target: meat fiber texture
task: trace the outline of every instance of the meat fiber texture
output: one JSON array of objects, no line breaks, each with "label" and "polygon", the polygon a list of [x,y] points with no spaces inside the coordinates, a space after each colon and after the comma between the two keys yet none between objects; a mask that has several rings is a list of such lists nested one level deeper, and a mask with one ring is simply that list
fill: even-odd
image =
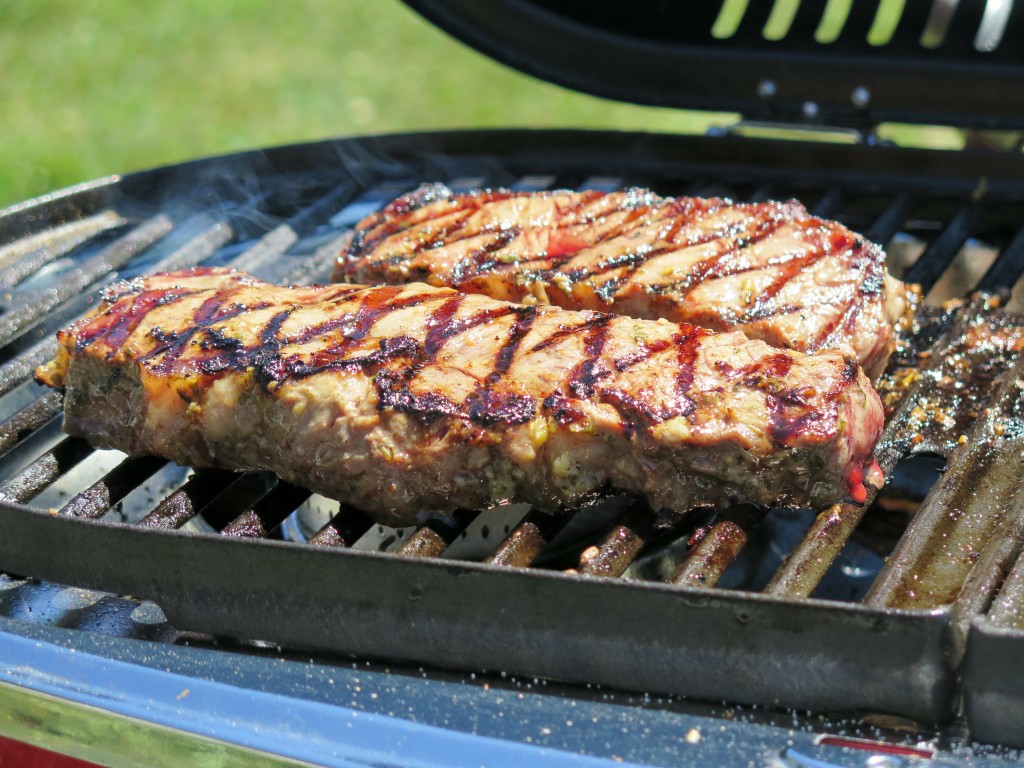
[{"label": "meat fiber texture", "polygon": [[436,183],[399,198],[360,222],[350,247],[340,258],[334,279],[397,284],[417,280],[508,301],[548,303],[566,308],[615,312],[639,318],[689,323],[717,331],[738,330],[776,346],[806,352],[835,348],[855,358],[873,378],[881,374],[893,349],[893,327],[907,309],[908,288],[887,274],[883,250],[836,222],[812,216],[797,201],[736,204],[724,199],[662,198],[643,188],[609,193],[595,191],[515,192],[497,189],[458,194]]},{"label": "meat fiber texture", "polygon": [[547,307],[518,305],[426,285],[279,287],[227,269],[199,268],[116,284],[92,313],[60,333],[57,358],[37,371],[39,381],[65,389],[65,430],[100,447],[160,456],[186,466],[271,471],[293,484],[347,502],[389,525],[409,525],[433,516],[509,498],[553,511],[610,489],[637,494],[656,511],[739,501],[823,506],[856,491],[882,426],[882,405],[857,362],[836,351],[811,356],[775,349],[737,333],[716,334],[692,326]]}]

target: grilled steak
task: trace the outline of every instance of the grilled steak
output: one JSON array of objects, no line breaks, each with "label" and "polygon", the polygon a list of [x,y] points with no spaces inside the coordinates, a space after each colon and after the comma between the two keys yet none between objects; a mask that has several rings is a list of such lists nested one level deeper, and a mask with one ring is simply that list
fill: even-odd
[{"label": "grilled steak", "polygon": [[606,488],[641,494],[655,510],[737,500],[821,505],[864,490],[860,482],[883,424],[881,402],[857,364],[836,351],[813,356],[775,349],[737,333],[717,334],[691,326],[547,307],[517,305],[420,284],[385,286],[278,287],[226,269],[201,268],[119,283],[91,314],[60,333],[58,358],[36,371],[39,381],[65,389],[65,429],[100,446],[159,456],[190,466],[272,470],[287,481],[356,505],[386,524],[411,524],[424,514],[480,507],[496,499],[516,498],[550,510]]},{"label": "grilled steak", "polygon": [[718,331],[737,330],[775,346],[807,352],[836,348],[856,358],[873,378],[882,372],[892,349],[893,325],[905,312],[905,287],[886,273],[884,251],[835,222],[813,217],[797,202],[736,204],[721,199],[661,198],[646,190],[519,193],[502,190],[455,194],[442,185],[429,185],[401,198],[360,222],[349,250],[340,258],[334,279],[396,284],[416,280],[508,301],[550,303],[566,308],[616,312],[636,317],[690,323]]}]

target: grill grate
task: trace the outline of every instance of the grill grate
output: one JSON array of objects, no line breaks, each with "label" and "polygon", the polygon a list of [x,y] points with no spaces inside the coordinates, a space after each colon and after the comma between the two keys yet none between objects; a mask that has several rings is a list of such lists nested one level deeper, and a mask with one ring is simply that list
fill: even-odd
[{"label": "grill grate", "polygon": [[[0,249],[4,285],[0,339],[0,498],[65,518],[93,520],[106,529],[128,521],[135,530],[212,533],[230,539],[286,539],[308,550],[383,549],[382,563],[452,557],[472,534],[483,542],[472,555],[486,574],[512,566],[581,580],[644,582],[654,568],[670,593],[685,595],[723,583],[736,590],[735,571],[763,526],[764,511],[739,506],[716,517],[698,513],[669,531],[658,527],[649,511],[632,504],[598,505],[579,516],[600,521],[582,532],[576,517],[502,508],[458,513],[410,531],[386,531],[346,504],[310,525],[320,499],[271,477],[202,470],[190,474],[154,458],[115,459],[59,432],[60,396],[30,382],[31,369],[53,353],[52,331],[89,307],[101,286],[119,278],[199,264],[229,264],[274,282],[321,282],[356,220],[424,179],[444,181],[457,190],[492,184],[534,189],[568,186],[611,189],[641,183],[666,194],[724,194],[740,199],[799,197],[813,210],[888,243],[897,261],[900,250],[919,254],[905,265],[905,279],[921,282],[931,302],[944,297],[933,291],[958,261],[972,265],[971,251],[983,243],[997,253],[980,275],[948,282],[962,295],[977,287],[990,291],[958,305],[924,307],[880,386],[891,414],[877,456],[890,481],[907,457],[937,453],[949,466],[899,540],[866,597],[831,599],[837,612],[860,607],[879,618],[898,608],[934,630],[934,611],[956,605],[964,618],[956,623],[961,648],[971,619],[987,605],[1024,540],[1020,486],[1020,362],[1011,366],[1012,355],[1024,344],[1024,319],[1005,308],[991,290],[1019,297],[1024,245],[1020,200],[999,189],[971,197],[970,179],[957,189],[939,183],[931,196],[915,181],[818,180],[811,170],[768,180],[765,168],[688,161],[609,172],[607,160],[582,152],[568,160],[545,147],[518,164],[494,155],[453,155],[374,165],[373,172],[353,173],[351,163],[332,173],[267,173],[224,196],[223,181],[170,194],[151,179],[129,180],[124,197],[111,196],[77,220],[42,221],[27,233],[12,224],[19,210],[6,213],[13,240]],[[787,606],[817,593],[877,500],[873,493],[865,504],[842,503],[807,521],[794,548],[762,584],[739,582],[740,599],[760,593]],[[937,719],[952,706],[942,680],[928,682],[930,703],[908,703],[898,695],[885,707]],[[1019,565],[998,597],[991,621],[1019,612]],[[935,665],[952,665],[936,639]],[[4,594],[32,588],[8,579]],[[5,566],[16,570],[18,557],[2,551]],[[821,703],[798,693],[784,703]],[[46,576],[55,567],[48,564],[25,574]],[[871,515],[897,515],[876,506]],[[147,582],[132,591],[146,595]]]}]

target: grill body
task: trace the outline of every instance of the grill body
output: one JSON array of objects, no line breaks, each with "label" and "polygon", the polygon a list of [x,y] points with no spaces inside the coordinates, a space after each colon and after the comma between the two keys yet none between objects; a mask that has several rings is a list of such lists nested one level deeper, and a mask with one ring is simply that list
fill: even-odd
[{"label": "grill body", "polygon": [[[556,558],[529,569],[443,557],[448,533],[421,529],[387,553],[351,550],[370,525],[345,506],[308,544],[286,539],[308,494],[261,476],[200,473],[187,478],[157,460],[103,457],[59,433],[58,400],[26,380],[32,366],[46,357],[53,331],[89,307],[99,287],[117,278],[197,263],[236,265],[268,280],[323,281],[342,242],[359,217],[423,181],[443,181],[454,187],[509,186],[520,188],[649,186],[664,194],[724,194],[743,200],[798,197],[817,215],[834,217],[890,247],[893,270],[922,285],[930,300],[977,290],[1004,292],[1011,308],[1020,302],[1024,254],[1024,156],[982,152],[944,153],[909,149],[581,131],[498,131],[430,134],[343,140],[225,157],[104,180],[16,206],[0,214],[0,265],[8,282],[0,335],[3,341],[0,567],[9,573],[0,609],[13,616],[41,590],[28,577],[155,600],[175,630],[256,639],[295,648],[468,669],[500,671],[636,690],[828,711],[888,712],[930,724],[949,722],[962,689],[972,727],[1010,743],[1024,739],[984,705],[993,668],[1024,653],[1019,627],[1001,630],[999,660],[985,659],[989,604],[1015,606],[1014,595],[999,591],[1021,545],[1020,366],[1008,352],[988,356],[952,395],[940,386],[944,363],[978,327],[1016,334],[1020,319],[985,296],[946,309],[928,308],[897,365],[917,372],[920,383],[898,392],[878,456],[897,486],[900,462],[914,454],[942,455],[949,467],[891,552],[888,564],[842,599],[822,587],[840,569],[865,510],[846,504],[804,521],[798,544],[766,579],[729,582],[758,523],[738,512],[718,520],[704,544],[686,553],[683,583],[562,573]],[[529,514],[509,536],[546,548],[554,533]],[[937,402],[949,420],[914,422],[915,399]],[[146,629],[129,623],[129,632],[158,643],[178,636],[161,622]],[[649,541],[627,517],[623,537]],[[969,517],[967,530],[950,529],[944,520]],[[609,563],[622,556],[615,547],[603,547]],[[130,497],[143,513],[126,513]],[[968,673],[959,676],[965,646]],[[988,488],[999,504],[976,491]]]}]

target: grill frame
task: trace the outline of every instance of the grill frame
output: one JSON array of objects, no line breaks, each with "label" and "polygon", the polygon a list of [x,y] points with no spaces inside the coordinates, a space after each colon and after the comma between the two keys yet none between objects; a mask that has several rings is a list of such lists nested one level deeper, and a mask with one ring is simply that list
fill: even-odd
[{"label": "grill frame", "polygon": [[[948,611],[905,611],[836,604],[819,600],[790,601],[764,595],[624,581],[473,563],[404,557],[396,554],[302,547],[296,544],[152,530],[83,520],[53,519],[45,512],[6,505],[1,524],[4,569],[52,581],[149,598],[161,606],[173,626],[215,635],[259,639],[295,648],[428,664],[444,668],[486,670],[699,698],[832,711],[886,711],[929,723],[947,722],[953,715],[955,676],[948,650]],[[821,659],[814,674],[808,673],[808,659]]]},{"label": "grill frame", "polygon": [[[829,710],[880,709],[938,723],[954,716],[957,654],[951,606],[935,610],[902,610],[700,588],[612,582],[593,577],[508,569],[484,564],[413,560],[392,555],[302,548],[284,543],[140,529],[79,519],[52,519],[46,511],[2,502],[2,566],[10,572],[155,599],[178,627],[332,651],[530,674],[698,696]],[[747,184],[793,183],[955,197],[963,202],[960,230],[936,239],[935,259],[951,260],[970,231],[961,226],[975,206],[1021,199],[1015,181],[1024,176],[1024,157],[985,152],[943,153],[887,147],[800,144],[721,137],[691,137],[574,131],[477,131],[347,139],[215,158],[83,185],[0,212],[0,237],[4,242],[113,208],[130,220],[147,220],[176,208],[182,194],[219,204],[242,189],[247,199],[260,198],[268,185],[303,182],[345,199],[347,184],[367,188],[374,180],[409,171],[418,180],[483,174],[497,183],[538,172],[574,177],[585,167],[589,175],[743,179]],[[279,226],[262,235],[257,262],[275,258],[291,243]],[[360,637],[326,625],[340,606],[370,630]],[[656,633],[627,617],[641,605],[649,617],[672,616]],[[807,675],[808,653],[831,649],[822,664],[837,676]],[[340,595],[324,594],[313,578],[321,570],[336,571]],[[617,609],[599,625],[579,626],[572,615],[602,616],[613,593]],[[662,667],[634,661],[639,644],[663,655]],[[820,633],[811,649],[800,645],[798,627],[806,623]],[[473,647],[452,654],[452,636],[473,638]],[[1019,258],[1021,249],[1008,249],[992,269]],[[554,598],[556,607],[538,606],[537,591]],[[580,676],[579,660],[593,658],[600,662]],[[709,623],[720,628],[710,649],[706,633]],[[352,594],[344,588],[354,582],[365,592]],[[865,663],[878,673],[865,682]],[[243,240],[246,221],[233,224]],[[135,553],[126,570],[123,552]],[[559,627],[554,634],[540,619]]]}]

